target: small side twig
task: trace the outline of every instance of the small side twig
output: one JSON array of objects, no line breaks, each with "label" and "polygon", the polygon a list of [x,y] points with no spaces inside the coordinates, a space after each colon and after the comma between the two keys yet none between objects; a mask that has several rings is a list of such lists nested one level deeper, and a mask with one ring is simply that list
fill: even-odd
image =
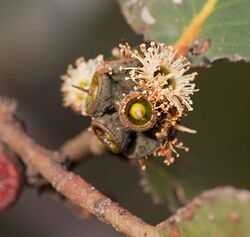
[{"label": "small side twig", "polygon": [[98,217],[102,221],[110,224],[117,230],[129,236],[137,237],[156,236],[155,228],[127,211],[102,194],[79,176],[64,169],[61,164],[52,159],[53,153],[37,144],[34,140],[25,133],[17,120],[14,118],[13,113],[15,110],[15,104],[12,100],[4,98],[0,98],[0,139],[9,146],[12,150],[16,152],[25,163],[32,166],[37,171],[60,193],[70,200],[70,201],[87,210]]},{"label": "small side twig", "polygon": [[60,150],[70,161],[75,162],[76,162],[85,157],[91,154],[100,155],[104,153],[105,149],[104,147],[96,137],[91,129],[87,129],[85,130],[84,130],[78,135],[70,139],[61,146]]}]

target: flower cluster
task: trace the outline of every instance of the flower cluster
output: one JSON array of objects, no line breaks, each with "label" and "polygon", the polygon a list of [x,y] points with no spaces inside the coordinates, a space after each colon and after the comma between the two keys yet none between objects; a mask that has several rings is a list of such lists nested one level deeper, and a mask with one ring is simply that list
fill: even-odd
[{"label": "flower cluster", "polygon": [[65,107],[70,107],[76,112],[82,113],[84,115],[86,114],[85,107],[85,102],[87,95],[89,89],[94,75],[97,69],[103,62],[103,57],[104,56],[100,55],[94,59],[91,59],[86,62],[83,57],[77,59],[75,63],[76,67],[69,65],[66,74],[61,76],[63,83],[61,89],[63,93],[63,99]]},{"label": "flower cluster", "polygon": [[[116,49],[112,50],[114,59],[104,61],[102,54],[86,62],[83,58],[76,59],[75,66],[70,65],[67,70],[67,73],[61,77],[63,83],[61,88],[63,95],[64,105],[83,115],[93,116],[92,127],[96,134],[103,143],[109,145],[111,141],[120,148],[118,152],[126,153],[134,132],[142,133],[150,129],[155,134],[149,138],[157,140],[154,146],[145,148],[145,156],[152,153],[156,156],[161,156],[165,157],[165,164],[170,165],[179,155],[176,148],[188,150],[183,144],[177,140],[175,136],[176,130],[193,133],[197,132],[180,125],[180,119],[192,110],[192,95],[196,92],[194,80],[197,73],[186,73],[190,68],[190,64],[186,58],[178,55],[175,49],[171,46],[153,42],[150,45],[142,44],[136,49],[134,49],[126,42],[120,45],[120,51]],[[115,122],[116,130],[110,125],[111,117]],[[124,82],[124,80],[132,80],[129,82]],[[128,154],[131,158],[134,155]],[[121,95],[125,96],[121,100]],[[148,139],[146,135],[144,139]]]},{"label": "flower cluster", "polygon": [[[179,125],[178,124],[181,118],[189,111],[193,110],[192,105],[193,103],[191,97],[197,90],[193,81],[198,73],[185,74],[190,68],[190,64],[184,56],[177,56],[177,52],[172,46],[168,46],[159,43],[151,42],[149,48],[145,44],[141,44],[138,50],[134,50],[126,43],[120,46],[121,57],[134,58],[140,62],[140,67],[125,68],[130,70],[129,77],[125,78],[135,81],[136,85],[134,89],[142,92],[153,105],[159,117],[164,117],[159,124],[159,132],[156,133],[156,137],[161,141],[160,147],[156,149],[155,154],[157,156],[166,156],[165,163],[169,165],[174,161],[174,153],[176,158],[179,156],[174,147],[186,149],[183,145],[175,139],[171,140],[169,137],[169,130],[171,126],[173,127],[178,130],[194,133],[194,131]],[[165,126],[167,123],[170,126]]]}]

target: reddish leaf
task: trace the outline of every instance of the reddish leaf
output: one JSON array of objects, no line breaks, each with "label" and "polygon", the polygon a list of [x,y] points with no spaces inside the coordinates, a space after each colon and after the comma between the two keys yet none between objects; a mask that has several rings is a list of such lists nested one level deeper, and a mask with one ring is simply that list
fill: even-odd
[{"label": "reddish leaf", "polygon": [[5,149],[0,146],[0,213],[4,210],[11,206],[16,200],[18,197],[20,191],[21,185],[21,179],[20,170],[18,166],[11,156],[7,153],[6,153]]}]

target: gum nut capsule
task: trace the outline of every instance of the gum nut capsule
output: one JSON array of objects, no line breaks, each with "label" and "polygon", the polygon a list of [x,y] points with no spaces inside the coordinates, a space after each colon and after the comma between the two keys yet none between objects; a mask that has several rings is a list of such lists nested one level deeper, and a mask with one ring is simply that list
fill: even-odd
[{"label": "gum nut capsule", "polygon": [[149,135],[144,133],[136,133],[133,138],[130,144],[129,145],[128,149],[125,154],[128,158],[133,159],[138,159],[153,155],[154,152],[157,147],[159,147],[160,143],[155,139]]},{"label": "gum nut capsule", "polygon": [[95,73],[95,74],[92,80],[91,85],[86,98],[85,107],[86,113],[90,116],[98,116],[103,114],[109,108],[110,108],[113,101],[113,95],[112,91],[113,85],[112,80],[105,74],[101,74]]},{"label": "gum nut capsule", "polygon": [[126,127],[134,131],[141,132],[148,130],[153,127],[156,122],[157,118],[156,112],[154,110],[153,106],[141,92],[133,92],[129,94],[122,100],[122,101],[120,105],[119,112],[119,114],[122,124]]},{"label": "gum nut capsule", "polygon": [[116,112],[112,114],[106,114],[100,117],[96,118],[92,120],[92,127],[94,132],[98,138],[108,149],[114,153],[120,153],[125,152],[130,141],[130,132],[124,129],[121,123],[117,112]]}]

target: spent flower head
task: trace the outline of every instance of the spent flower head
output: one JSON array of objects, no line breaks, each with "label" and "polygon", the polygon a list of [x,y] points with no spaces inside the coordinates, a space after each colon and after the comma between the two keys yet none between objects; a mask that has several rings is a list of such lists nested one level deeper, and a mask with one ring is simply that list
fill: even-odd
[{"label": "spent flower head", "polygon": [[159,114],[168,112],[170,108],[176,108],[179,115],[183,115],[185,111],[192,111],[192,101],[191,97],[196,90],[195,85],[193,81],[198,73],[185,74],[190,68],[190,64],[185,57],[179,57],[176,55],[176,51],[172,46],[168,46],[158,43],[152,42],[148,48],[145,44],[141,44],[139,50],[132,50],[128,44],[123,45],[121,48],[121,54],[124,54],[129,55],[130,52],[131,57],[137,59],[141,64],[141,66],[130,68],[130,77],[128,78],[138,83],[135,89],[142,90],[148,97],[148,98],[160,112]]},{"label": "spent flower head", "polygon": [[132,58],[139,61],[140,65],[137,67],[130,67],[125,69],[130,70],[129,77],[125,78],[132,80],[137,84],[134,89],[142,92],[153,105],[159,117],[158,123],[159,131],[155,134],[158,141],[160,141],[160,146],[155,150],[154,155],[165,157],[165,163],[169,165],[174,162],[175,158],[179,157],[179,153],[177,152],[176,148],[188,151],[188,148],[186,147],[174,137],[170,135],[171,131],[181,130],[182,131],[191,133],[195,133],[197,131],[181,126],[179,123],[181,117],[189,111],[193,110],[192,105],[193,104],[191,96],[196,92],[194,80],[197,73],[186,73],[190,68],[190,63],[185,57],[177,55],[177,51],[171,46],[159,43],[151,42],[149,46],[145,44],[141,44],[138,50],[133,49],[126,43],[120,46],[120,51],[121,57],[128,58]]},{"label": "spent flower head", "polygon": [[165,157],[164,162],[168,166],[172,164],[175,160],[177,158],[180,156],[177,150],[175,149],[181,149],[187,152],[189,151],[189,148],[185,146],[184,145],[181,141],[180,143],[177,138],[176,138],[172,140],[168,140],[163,144],[162,144],[157,148],[156,149],[154,153],[155,156],[160,156]]},{"label": "spent flower head", "polygon": [[61,76],[63,83],[61,89],[63,93],[63,99],[65,107],[71,107],[75,112],[79,112],[83,114],[86,114],[85,107],[85,101],[87,96],[87,92],[89,89],[94,75],[97,69],[103,62],[103,56],[99,54],[95,59],[91,59],[86,62],[83,57],[77,59],[75,63],[75,67],[69,64],[66,74]]}]

